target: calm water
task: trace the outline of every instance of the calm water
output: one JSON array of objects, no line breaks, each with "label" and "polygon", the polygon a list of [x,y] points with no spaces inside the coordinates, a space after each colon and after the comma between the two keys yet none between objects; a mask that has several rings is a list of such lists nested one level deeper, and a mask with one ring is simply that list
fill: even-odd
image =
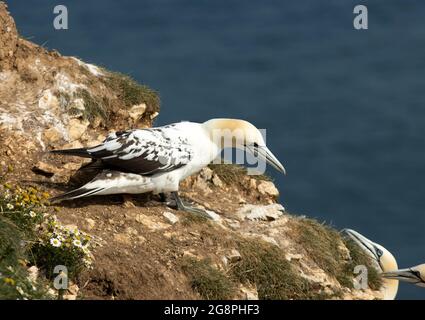
[{"label": "calm water", "polygon": [[[278,176],[271,170],[279,186],[282,202],[289,210],[331,223],[339,228],[349,227],[357,230],[389,249],[397,258],[400,266],[405,267],[425,262],[425,202],[423,182],[425,175],[425,2],[420,0],[330,1],[232,1],[216,0],[166,1],[162,0],[140,1],[82,1],[14,0],[8,2],[21,34],[37,43],[106,67],[126,73],[160,91],[163,104],[157,124],[186,120],[201,121],[215,117],[244,118],[268,130],[268,144],[289,171],[286,177]],[[67,3],[70,18],[68,31],[57,31],[52,28],[53,6],[59,3]],[[357,31],[352,28],[353,6],[360,3],[369,5],[369,31]],[[425,299],[425,289],[401,284],[399,298]]]}]

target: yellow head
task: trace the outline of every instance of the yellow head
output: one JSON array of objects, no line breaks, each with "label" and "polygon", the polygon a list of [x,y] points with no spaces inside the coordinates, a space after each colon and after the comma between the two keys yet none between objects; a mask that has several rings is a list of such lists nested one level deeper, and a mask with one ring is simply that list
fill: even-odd
[{"label": "yellow head", "polygon": [[[396,259],[394,257],[387,249],[382,246],[378,244],[373,242],[364,236],[357,232],[351,229],[344,229],[344,232],[362,248],[376,263],[377,270],[382,273],[397,269],[398,268]],[[384,279],[382,287],[383,294],[385,300],[391,300],[395,299],[398,289],[398,281],[389,279]]]},{"label": "yellow head", "polygon": [[286,172],[284,167],[267,147],[262,134],[255,126],[245,120],[233,119],[214,119],[207,121],[202,124],[209,134],[211,139],[220,149],[229,148],[235,148],[248,151],[255,156],[269,164],[279,171],[285,174]]}]

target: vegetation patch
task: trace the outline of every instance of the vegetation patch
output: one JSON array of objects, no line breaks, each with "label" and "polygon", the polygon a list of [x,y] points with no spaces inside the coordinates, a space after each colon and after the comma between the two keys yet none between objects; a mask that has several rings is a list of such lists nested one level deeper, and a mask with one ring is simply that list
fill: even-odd
[{"label": "vegetation patch", "polygon": [[113,72],[108,74],[107,76],[103,77],[103,81],[105,81],[105,84],[115,92],[120,100],[124,102],[124,106],[128,108],[138,104],[145,103],[147,107],[146,111],[149,115],[155,112],[159,112],[160,104],[160,99],[158,93],[147,86],[139,84],[135,80],[128,76],[117,72]]},{"label": "vegetation patch", "polygon": [[224,163],[222,164],[209,164],[209,168],[214,171],[221,180],[227,184],[238,183],[244,181],[247,177],[259,180],[273,181],[270,177],[265,174],[253,175],[247,175],[247,169],[241,165]]},{"label": "vegetation patch", "polygon": [[[299,218],[291,222],[297,241],[306,251],[309,257],[314,263],[328,274],[334,275],[338,282],[343,286],[349,288],[353,288],[354,267],[358,265],[365,265],[369,270],[369,285],[372,289],[376,289],[380,287],[380,283],[379,276],[370,259],[361,249],[349,240],[343,240],[339,232],[328,226],[311,219],[303,218]],[[343,245],[347,247],[350,253],[350,257],[348,260],[344,250]]]},{"label": "vegetation patch", "polygon": [[310,299],[321,296],[317,292],[313,292],[312,287],[308,280],[302,278],[296,270],[294,270],[289,261],[285,259],[284,252],[276,246],[262,241],[254,240],[240,239],[237,242],[242,259],[232,266],[232,273],[235,278],[242,283],[248,283],[256,286],[258,293],[259,299],[285,300],[290,299]]},{"label": "vegetation patch", "polygon": [[[344,267],[344,273],[348,275],[352,275],[353,271],[356,266],[363,265],[367,267],[368,273],[368,283],[369,287],[373,290],[379,290],[382,285],[382,279],[379,273],[373,265],[372,258],[367,255],[352,239],[347,238],[343,238],[344,243],[350,252],[351,260],[346,263]],[[347,287],[353,287],[353,282],[350,276],[350,281],[346,283],[340,283]]]},{"label": "vegetation patch", "polygon": [[[63,265],[67,267],[69,280],[74,280],[84,268],[90,267],[92,257],[89,249],[90,241],[89,236],[76,229],[70,229],[61,225],[55,217],[47,214],[46,209],[48,202],[49,194],[34,187],[27,187],[13,186],[5,181],[4,175],[0,180],[1,184],[0,191],[0,299],[52,299],[51,286],[54,276],[53,272],[55,265]],[[36,276],[29,274],[28,269],[31,265],[42,272]]]},{"label": "vegetation patch", "polygon": [[84,110],[77,109],[71,107],[69,111],[70,114],[78,114],[82,112],[83,119],[87,120],[92,121],[97,118],[101,119],[106,123],[109,119],[108,107],[109,103],[107,99],[103,99],[96,97],[91,94],[85,89],[79,89],[74,96],[77,98],[81,98],[84,102]]},{"label": "vegetation patch", "polygon": [[194,291],[198,292],[203,299],[212,300],[225,300],[230,299],[236,295],[236,284],[228,278],[225,274],[211,265],[211,261],[207,260],[199,260],[192,258],[183,258],[181,264],[182,269],[189,278],[190,284]]}]

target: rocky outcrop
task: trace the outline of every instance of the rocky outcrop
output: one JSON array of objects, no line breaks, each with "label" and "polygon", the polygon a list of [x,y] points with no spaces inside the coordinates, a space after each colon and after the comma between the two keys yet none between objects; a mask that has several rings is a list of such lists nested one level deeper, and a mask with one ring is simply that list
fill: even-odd
[{"label": "rocky outcrop", "polygon": [[[92,235],[98,245],[94,251],[93,269],[83,272],[64,298],[125,299],[238,299],[315,299],[319,298],[372,299],[380,297],[379,291],[369,290],[354,290],[352,286],[353,275],[351,267],[357,262],[347,248],[347,242],[334,230],[310,219],[289,214],[278,202],[279,191],[268,177],[248,176],[242,167],[229,165],[213,165],[181,183],[183,195],[208,211],[212,219],[208,220],[169,208],[151,195],[128,197],[115,196],[84,199],[46,208],[67,225],[76,226]],[[78,147],[100,142],[109,131],[150,126],[159,111],[159,99],[156,93],[126,77],[74,58],[62,56],[57,51],[50,51],[19,37],[13,20],[6,10],[6,5],[0,1],[0,144],[0,165],[9,185],[35,185],[52,194],[61,193],[68,181],[83,163],[80,159],[48,156],[43,150],[62,147]],[[32,268],[32,274],[39,273],[38,269]]]}]

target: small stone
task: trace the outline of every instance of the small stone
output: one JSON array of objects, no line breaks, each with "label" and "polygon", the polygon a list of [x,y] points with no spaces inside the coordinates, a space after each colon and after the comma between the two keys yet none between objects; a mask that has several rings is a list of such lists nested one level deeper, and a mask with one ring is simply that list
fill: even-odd
[{"label": "small stone", "polygon": [[89,125],[89,121],[82,121],[78,119],[70,119],[69,123],[68,124],[68,133],[70,141],[74,141],[77,140],[82,137],[82,136],[86,131]]},{"label": "small stone", "polygon": [[138,231],[135,229],[131,227],[127,227],[126,230],[126,232],[127,234],[136,236],[138,235]]},{"label": "small stone", "polygon": [[275,186],[273,182],[269,181],[261,181],[258,186],[257,188],[260,193],[264,195],[268,195],[274,197],[275,197],[279,196],[279,192],[277,188]]},{"label": "small stone", "polygon": [[226,253],[226,258],[227,258],[229,262],[234,263],[240,261],[242,258],[241,254],[236,249],[232,249],[227,255]]},{"label": "small stone", "polygon": [[71,284],[68,289],[66,294],[63,295],[63,299],[66,300],[76,300],[79,291],[79,287],[75,284]]},{"label": "small stone", "polygon": [[206,167],[201,170],[199,175],[202,179],[206,181],[210,181],[211,180],[213,176],[213,172],[210,168]]},{"label": "small stone", "polygon": [[56,128],[52,127],[44,131],[43,134],[44,140],[49,143],[54,143],[58,141],[62,138],[62,136]]},{"label": "small stone", "polygon": [[146,110],[146,104],[144,103],[141,104],[132,106],[129,110],[129,116],[135,121],[139,120],[145,112]]},{"label": "small stone", "polygon": [[131,238],[126,234],[115,234],[114,236],[114,240],[122,244],[130,245],[131,243]]},{"label": "small stone", "polygon": [[164,218],[171,224],[174,224],[178,222],[179,220],[179,218],[177,216],[170,212],[167,211],[163,213]]},{"label": "small stone", "polygon": [[92,230],[95,226],[96,223],[94,222],[96,221],[90,218],[86,218],[87,225],[87,229],[90,230]]},{"label": "small stone", "polygon": [[259,300],[258,293],[255,287],[251,288],[246,287],[242,286],[241,287],[240,289],[243,295],[243,299],[250,300]]},{"label": "small stone", "polygon": [[34,266],[32,266],[27,270],[28,272],[28,277],[31,282],[36,282],[38,278],[39,272],[39,271],[38,267]]},{"label": "small stone", "polygon": [[60,173],[63,171],[62,170],[54,166],[49,164],[42,161],[39,161],[33,168],[32,170],[34,173],[43,175],[49,177],[54,176],[52,175]]},{"label": "small stone", "polygon": [[165,229],[169,227],[169,225],[153,220],[155,219],[151,217],[143,214],[138,214],[135,219],[138,222],[142,224],[152,231],[155,231]]},{"label": "small stone", "polygon": [[278,204],[260,205],[246,204],[238,211],[238,215],[243,219],[247,219],[252,221],[256,220],[260,220],[271,221],[276,220],[283,215],[284,208],[282,205]]},{"label": "small stone", "polygon": [[213,174],[212,181],[212,183],[216,186],[220,188],[223,187],[223,183],[220,178],[219,178],[217,174]]},{"label": "small stone", "polygon": [[249,182],[249,188],[253,190],[256,190],[257,188],[257,180],[252,178],[251,178]]},{"label": "small stone", "polygon": [[301,254],[294,254],[288,253],[285,255],[285,259],[289,261],[298,261],[302,259],[303,257],[303,255]]}]

